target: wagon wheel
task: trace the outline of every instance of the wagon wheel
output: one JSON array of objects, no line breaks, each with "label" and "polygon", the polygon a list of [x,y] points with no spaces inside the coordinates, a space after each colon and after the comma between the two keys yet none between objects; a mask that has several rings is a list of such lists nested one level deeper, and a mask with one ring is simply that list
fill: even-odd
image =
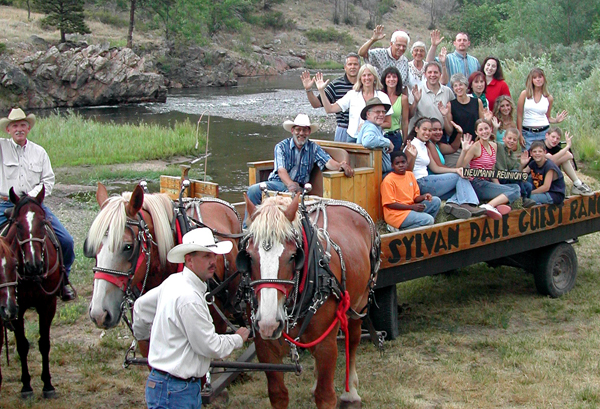
[{"label": "wagon wheel", "polygon": [[375,296],[376,304],[371,305],[370,314],[371,320],[376,330],[381,331],[386,331],[387,335],[386,339],[391,340],[395,339],[399,334],[398,309],[396,285],[375,289]]},{"label": "wagon wheel", "polygon": [[557,298],[568,292],[574,287],[576,279],[578,265],[576,252],[570,244],[564,242],[556,245],[550,246],[544,249],[538,260],[538,264],[534,272],[535,285],[539,293],[543,295],[548,295],[554,298]]}]

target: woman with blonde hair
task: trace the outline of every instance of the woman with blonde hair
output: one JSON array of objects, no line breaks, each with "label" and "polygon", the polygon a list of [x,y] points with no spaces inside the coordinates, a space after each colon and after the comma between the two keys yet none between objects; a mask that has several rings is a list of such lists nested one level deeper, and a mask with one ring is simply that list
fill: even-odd
[{"label": "woman with blonde hair", "polygon": [[496,128],[496,139],[498,143],[503,144],[503,139],[507,130],[511,128],[516,128],[515,118],[516,110],[516,105],[510,96],[506,95],[501,95],[496,100],[494,107],[493,114],[495,119],[494,124]]},{"label": "woman with blonde hair", "polygon": [[[315,74],[315,82],[321,96],[323,106],[327,113],[333,113],[349,111],[348,142],[356,142],[355,136],[364,121],[360,116],[362,109],[366,106],[366,102],[372,98],[378,97],[382,103],[392,105],[389,98],[382,90],[382,84],[376,71],[375,67],[369,64],[365,64],[359,69],[357,80],[352,90],[347,92],[345,96],[331,105],[325,94],[325,88],[330,80],[323,80],[323,76],[321,72]],[[394,108],[390,108],[386,115],[382,128],[391,128],[391,116]]]},{"label": "woman with blonde hair", "polygon": [[520,95],[517,104],[517,127],[521,133],[521,144],[528,150],[533,141],[538,140],[544,141],[550,124],[556,124],[562,122],[568,115],[567,111],[563,110],[554,117],[550,116],[554,99],[549,93],[547,89],[547,82],[543,69],[535,67],[531,70],[526,80],[526,88]]}]

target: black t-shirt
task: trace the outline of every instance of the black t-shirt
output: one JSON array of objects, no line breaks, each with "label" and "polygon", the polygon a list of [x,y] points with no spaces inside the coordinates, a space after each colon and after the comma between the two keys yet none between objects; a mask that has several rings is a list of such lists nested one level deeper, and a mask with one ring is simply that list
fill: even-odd
[{"label": "black t-shirt", "polygon": [[546,160],[542,167],[538,167],[537,163],[532,160],[528,165],[531,171],[532,181],[535,189],[536,189],[543,185],[547,172],[553,170],[556,174],[548,192],[552,198],[554,204],[559,204],[564,201],[565,193],[565,186],[564,177],[561,170],[555,163],[550,160]]}]

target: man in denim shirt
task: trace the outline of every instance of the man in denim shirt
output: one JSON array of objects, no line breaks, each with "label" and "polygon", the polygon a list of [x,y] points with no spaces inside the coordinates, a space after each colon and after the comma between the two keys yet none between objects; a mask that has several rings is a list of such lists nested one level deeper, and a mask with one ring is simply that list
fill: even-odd
[{"label": "man in denim shirt", "polygon": [[[288,120],[283,123],[283,128],[287,131],[292,133],[292,137],[285,139],[276,145],[274,151],[274,169],[266,183],[267,190],[296,192],[300,192],[305,183],[309,182],[310,174],[315,164],[319,166],[322,170],[326,168],[330,170],[341,171],[348,177],[353,176],[354,171],[350,165],[344,161],[340,163],[335,160],[317,144],[308,139],[309,135],[319,127],[315,124],[311,124],[307,115],[299,114],[293,122]],[[262,199],[262,192],[258,183],[248,188],[248,198],[256,205],[260,204]]]}]

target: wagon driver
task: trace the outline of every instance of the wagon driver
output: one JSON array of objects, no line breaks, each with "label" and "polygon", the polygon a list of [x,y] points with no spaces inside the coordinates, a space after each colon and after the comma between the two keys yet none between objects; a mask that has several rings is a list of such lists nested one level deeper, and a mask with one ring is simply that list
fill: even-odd
[{"label": "wagon driver", "polygon": [[[293,193],[300,192],[304,186],[309,181],[311,172],[316,163],[322,170],[326,169],[337,171],[343,171],[346,177],[353,177],[354,171],[346,161],[338,162],[334,159],[317,144],[309,140],[309,135],[319,128],[317,124],[311,124],[309,117],[305,114],[298,114],[293,121],[287,120],[283,123],[283,127],[286,131],[291,132],[292,136],[278,143],[274,150],[274,168],[266,183],[267,189],[281,192],[288,191]],[[256,205],[260,204],[262,200],[262,192],[259,183],[249,187],[247,195],[249,200]],[[247,213],[244,222],[246,228]]]},{"label": "wagon driver", "polygon": [[167,256],[168,260],[173,263],[184,263],[184,268],[182,272],[170,276],[159,286],[149,291],[135,302],[133,329],[135,337],[139,342],[142,353],[148,356],[148,362],[152,369],[147,381],[145,395],[148,408],[201,408],[201,379],[208,371],[211,359],[225,358],[235,349],[242,347],[251,332],[244,327],[238,329],[234,335],[217,335],[205,297],[207,286],[206,282],[215,274],[217,254],[228,254],[234,245],[229,241],[216,242],[210,228],[197,228],[183,235],[182,243],[171,249]]},{"label": "wagon driver", "polygon": [[[13,108],[7,117],[0,119],[0,129],[5,130],[11,138],[0,138],[0,153],[2,164],[0,179],[0,226],[7,221],[5,211],[14,206],[9,200],[8,196],[11,186],[17,195],[27,194],[34,197],[45,187],[45,196],[50,196],[54,185],[55,178],[47,152],[39,145],[27,139],[29,133],[35,124],[35,118],[33,114],[26,115],[22,109]],[[69,284],[68,277],[75,257],[74,252],[74,242],[72,237],[58,219],[47,206],[41,204],[60,243],[66,275],[62,285],[61,297],[63,301],[72,301],[76,296]]]}]

